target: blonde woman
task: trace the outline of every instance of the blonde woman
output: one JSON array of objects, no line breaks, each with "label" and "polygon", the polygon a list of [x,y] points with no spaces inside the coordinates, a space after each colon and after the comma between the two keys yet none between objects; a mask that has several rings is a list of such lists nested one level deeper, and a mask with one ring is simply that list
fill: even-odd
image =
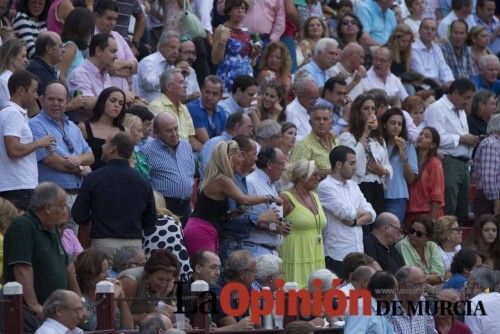
[{"label": "blonde woman", "polygon": [[316,166],[314,161],[301,159],[294,164],[292,172],[292,179],[293,187],[288,191],[282,193],[281,197],[283,200],[283,214],[287,222],[291,224],[291,232],[284,240],[280,249],[280,256],[283,261],[283,269],[285,281],[289,282],[291,281],[296,282],[302,287],[307,286],[308,276],[312,272],[325,267],[324,252],[322,238],[322,231],[326,224],[326,217],[318,196],[315,192],[318,182],[318,175]]},{"label": "blonde woman", "polygon": [[467,43],[470,47],[475,66],[475,72],[478,73],[478,69],[479,59],[484,55],[488,55],[493,53],[488,47],[490,42],[488,32],[485,27],[486,26],[478,25],[471,28],[468,34],[467,39]]},{"label": "blonde woman", "polygon": [[441,255],[445,268],[446,272],[449,274],[452,260],[456,253],[461,249],[462,237],[462,230],[459,225],[456,216],[441,216],[435,220],[435,230],[433,240],[438,244]]},{"label": "blonde woman", "polygon": [[13,218],[14,218],[18,215],[18,211],[16,207],[12,203],[6,199],[0,197],[0,288],[3,281],[3,243],[4,235],[9,225]]},{"label": "blonde woman", "polygon": [[391,52],[393,61],[391,67],[391,72],[395,75],[399,77],[405,73],[409,70],[412,54],[412,44],[415,40],[413,32],[411,28],[406,24],[402,23],[397,25],[390,37],[388,41],[387,46]]},{"label": "blonde woman", "polygon": [[131,166],[135,168],[136,171],[147,178],[149,178],[150,173],[151,169],[147,160],[146,156],[141,152],[139,150],[138,146],[137,146],[144,136],[143,131],[142,120],[137,116],[127,113],[126,113],[122,122],[122,124],[129,132],[133,142],[135,146],[134,149],[134,153],[132,157]]},{"label": "blonde woman", "polygon": [[186,282],[192,277],[192,269],[190,265],[190,260],[184,244],[182,229],[179,218],[166,208],[166,204],[162,195],[155,191],[154,194],[155,203],[158,219],[155,229],[152,231],[143,231],[143,247],[146,259],[149,259],[153,251],[159,249],[168,249],[176,256],[180,263],[180,268],[179,279],[184,282]]},{"label": "blonde woman", "polygon": [[241,205],[247,206],[251,206],[264,203],[281,203],[281,200],[271,195],[261,196],[249,196],[244,194],[237,186],[234,181],[234,172],[241,168],[243,157],[236,141],[231,140],[218,143],[215,147],[206,168],[204,178],[199,190],[198,199],[193,212],[184,229],[184,236],[185,244],[190,256],[192,256],[201,250],[209,250],[217,254],[218,253],[219,243],[218,233],[221,225],[226,219],[229,208],[229,197]]}]

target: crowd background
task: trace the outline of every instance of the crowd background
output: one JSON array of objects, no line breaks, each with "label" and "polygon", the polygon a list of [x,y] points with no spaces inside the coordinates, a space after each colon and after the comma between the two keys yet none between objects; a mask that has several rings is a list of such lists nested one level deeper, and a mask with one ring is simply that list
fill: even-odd
[{"label": "crowd background", "polygon": [[[116,328],[140,328],[143,333],[191,326],[175,318],[177,281],[206,280],[216,295],[226,282],[240,282],[249,289],[276,288],[277,277],[313,291],[312,279],[320,279],[325,293],[336,276],[344,280],[342,290],[370,289],[374,301],[469,300],[486,304],[487,316],[355,316],[307,318],[296,326],[305,333],[313,326],[345,325],[345,333],[491,333],[497,330],[500,307],[500,154],[500,27],[497,2],[490,0],[52,0],[0,0],[0,277],[23,284],[26,333],[60,333],[96,329],[96,283],[107,278],[115,282]],[[230,317],[217,308],[210,319],[219,330],[254,328],[247,317]],[[236,307],[238,295],[231,296]]]}]

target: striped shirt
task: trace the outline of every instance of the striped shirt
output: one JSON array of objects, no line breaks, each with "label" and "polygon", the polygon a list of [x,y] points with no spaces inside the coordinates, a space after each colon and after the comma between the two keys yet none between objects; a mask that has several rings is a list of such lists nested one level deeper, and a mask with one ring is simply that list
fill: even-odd
[{"label": "striped shirt", "polygon": [[138,1],[139,0],[115,0],[116,4],[119,10],[118,13],[118,17],[116,25],[114,29],[117,32],[123,37],[127,38],[129,34],[130,17],[133,16],[137,19],[142,13],[142,10]]},{"label": "striped shirt", "polygon": [[478,146],[474,158],[475,166],[474,171],[476,180],[478,180],[478,188],[481,189],[485,196],[489,200],[496,200],[500,199],[500,156],[498,153],[500,150],[500,136],[496,134],[491,134],[488,138],[484,139]]},{"label": "striped shirt", "polygon": [[452,71],[455,78],[469,78],[472,76],[477,74],[472,56],[470,49],[466,45],[462,46],[461,55],[456,53],[454,46],[448,41],[440,45],[445,60],[448,65]]},{"label": "striped shirt", "polygon": [[145,155],[151,168],[150,180],[154,190],[159,192],[165,197],[169,197],[181,199],[189,199],[191,195],[194,182],[194,178],[195,166],[194,157],[191,146],[187,141],[181,140],[175,150],[163,143],[159,138],[154,138],[149,141],[141,148],[141,152]]},{"label": "striped shirt", "polygon": [[18,35],[17,37],[21,39],[26,43],[27,51],[28,58],[32,58],[35,52],[35,41],[39,33],[47,31],[46,20],[35,21],[27,14],[22,12],[18,12],[12,23],[12,28]]},{"label": "striped shirt", "polygon": [[[270,194],[277,198],[278,194],[274,184],[266,173],[260,169],[257,169],[246,177],[248,190],[248,195],[258,195],[260,196]],[[247,240],[252,243],[265,245],[278,248],[283,240],[283,236],[272,231],[262,230],[255,228],[250,231],[250,234]],[[281,218],[283,215],[283,207],[265,203],[266,204],[261,204],[250,207],[250,216],[252,217],[254,222],[257,222],[257,216],[273,207],[277,209]]]}]

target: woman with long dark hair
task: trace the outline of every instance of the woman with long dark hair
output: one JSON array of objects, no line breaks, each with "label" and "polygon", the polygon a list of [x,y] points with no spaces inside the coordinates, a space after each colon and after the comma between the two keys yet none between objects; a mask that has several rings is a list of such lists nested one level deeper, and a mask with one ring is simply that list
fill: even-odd
[{"label": "woman with long dark hair", "polygon": [[262,94],[259,103],[255,106],[250,108],[249,115],[252,121],[255,130],[262,120],[271,119],[279,123],[286,121],[285,106],[286,88],[279,80],[273,80],[272,81],[266,82],[262,85]]},{"label": "woman with long dark hair", "polygon": [[93,171],[105,165],[102,159],[102,146],[108,138],[120,131],[125,131],[122,122],[125,115],[125,107],[126,98],[124,93],[121,89],[114,87],[108,87],[101,92],[97,100],[91,117],[89,121],[84,123],[80,123],[79,127],[84,137],[87,141],[93,152],[95,161],[91,167]]},{"label": "woman with long dark hair", "polygon": [[478,217],[473,226],[468,238],[465,243],[465,246],[475,248],[482,259],[483,264],[496,270],[500,270],[500,239],[498,235],[500,228],[500,215],[496,216],[485,214]]},{"label": "woman with long dark hair", "polygon": [[425,127],[421,132],[417,140],[417,150],[418,168],[419,172],[414,181],[409,185],[409,199],[407,209],[406,223],[410,223],[417,215],[425,215],[429,216],[433,219],[443,216],[444,198],[444,176],[441,162],[437,154],[437,150],[440,144],[440,136],[436,129],[432,127]]}]

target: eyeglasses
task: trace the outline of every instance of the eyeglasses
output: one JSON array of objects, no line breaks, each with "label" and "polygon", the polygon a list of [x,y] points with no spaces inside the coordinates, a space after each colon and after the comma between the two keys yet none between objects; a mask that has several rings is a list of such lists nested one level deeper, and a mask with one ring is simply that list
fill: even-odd
[{"label": "eyeglasses", "polygon": [[354,20],[347,20],[345,21],[344,22],[343,20],[342,25],[346,26],[353,25],[357,25],[357,22]]},{"label": "eyeglasses", "polygon": [[63,141],[66,145],[70,154],[73,154],[75,150],[73,145],[69,139],[66,135],[67,134],[63,132]]},{"label": "eyeglasses", "polygon": [[409,235],[416,235],[417,238],[420,238],[427,234],[426,233],[413,229],[415,228],[410,228],[409,231]]}]

